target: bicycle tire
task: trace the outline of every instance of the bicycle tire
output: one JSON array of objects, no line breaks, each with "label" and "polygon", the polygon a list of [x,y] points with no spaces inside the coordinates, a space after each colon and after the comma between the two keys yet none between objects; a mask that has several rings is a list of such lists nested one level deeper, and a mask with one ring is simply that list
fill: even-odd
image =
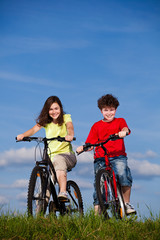
[{"label": "bicycle tire", "polygon": [[124,217],[125,213],[125,211],[123,199],[119,187],[117,187],[117,198],[115,198],[115,193],[114,188],[113,179],[111,175],[110,171],[109,171],[105,169],[100,169],[97,174],[96,177],[96,185],[97,195],[99,202],[101,210],[105,217],[110,218],[114,217],[118,219],[122,219]]},{"label": "bicycle tire", "polygon": [[44,186],[45,177],[43,168],[39,166],[35,166],[32,171],[29,182],[28,189],[27,203],[28,215],[36,216],[39,214],[45,214],[47,206],[47,204],[46,200],[42,199],[42,190]]},{"label": "bicycle tire", "polygon": [[121,187],[118,183],[117,185],[117,189],[118,203],[118,207],[119,215],[120,219],[121,219],[125,218],[126,214],[125,208],[125,204],[123,198],[121,190]]},{"label": "bicycle tire", "polygon": [[69,201],[65,203],[66,213],[72,215],[74,214],[79,215],[83,215],[83,203],[82,196],[80,190],[78,186],[74,181],[70,180],[68,181],[67,182],[67,187],[68,197]]}]

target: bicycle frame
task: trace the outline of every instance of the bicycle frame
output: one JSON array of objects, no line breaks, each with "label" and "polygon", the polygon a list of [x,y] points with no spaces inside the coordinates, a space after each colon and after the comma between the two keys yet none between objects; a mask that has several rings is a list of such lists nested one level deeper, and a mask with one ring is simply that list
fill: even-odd
[{"label": "bicycle frame", "polygon": [[[40,211],[44,214],[46,211],[48,205],[49,207],[49,213],[58,211],[62,215],[66,213],[71,213],[78,212],[83,214],[83,202],[80,190],[78,186],[75,182],[71,180],[67,181],[67,185],[68,199],[64,201],[58,200],[57,192],[55,184],[58,183],[56,174],[55,170],[48,153],[49,145],[48,141],[56,140],[61,141],[66,141],[64,137],[59,137],[49,138],[51,139],[46,138],[32,137],[25,137],[22,141],[29,141],[35,140],[38,146],[40,142],[44,144],[43,152],[41,155],[41,161],[36,161],[36,165],[33,169],[30,178],[28,189],[28,199],[27,197],[28,205],[28,213],[32,215],[35,214],[37,215]],[[40,206],[40,210],[37,208],[39,210],[34,211],[35,204]],[[50,196],[52,196],[53,201],[52,202]],[[77,138],[73,138],[74,141]]]},{"label": "bicycle frame", "polygon": [[[111,179],[112,179],[113,187],[112,189],[114,193],[114,197],[116,205],[119,204],[119,195],[118,190],[120,186],[119,183],[118,178],[116,179],[115,173],[110,162],[109,161],[107,152],[107,148],[103,145],[105,144],[109,141],[112,140],[116,140],[121,138],[117,135],[113,134],[114,135],[110,135],[109,138],[104,141],[98,143],[92,144],[88,143],[84,145],[83,146],[83,151],[81,153],[88,150],[88,149],[92,147],[96,147],[100,146],[103,150],[104,152],[105,164],[106,166],[98,171],[97,173],[98,175],[99,171],[103,172],[101,170],[105,169],[106,172],[109,172]],[[108,199],[108,181],[105,177],[103,180],[105,192],[105,198]],[[122,211],[122,207],[120,210],[121,211],[120,215],[122,219],[123,216]],[[78,154],[80,154],[79,152]],[[100,189],[100,186],[99,187]]]},{"label": "bicycle frame", "polygon": [[[117,197],[117,186],[116,177],[113,169],[112,168],[107,155],[107,149],[103,146],[105,145],[101,145],[102,149],[104,150],[105,162],[106,166],[106,170],[110,171],[112,175],[113,179],[114,191],[115,197],[117,200],[118,195]],[[105,181],[106,195],[107,193],[107,185]],[[106,197],[107,199],[107,196]]]},{"label": "bicycle frame", "polygon": [[[100,142],[101,143],[92,144],[88,143],[85,145],[83,145],[83,149],[85,149],[82,151],[87,151],[90,147],[94,147],[99,146],[103,149],[104,153],[106,168],[106,170],[108,170],[112,173],[113,179],[114,189],[115,193],[115,197],[117,200],[117,186],[116,177],[113,169],[112,168],[107,155],[107,150],[104,146],[104,144],[111,140],[116,140],[121,138],[117,135],[113,134],[109,136],[109,138],[104,141]],[[106,187],[108,186],[105,183]],[[127,133],[126,135],[128,135]]]}]

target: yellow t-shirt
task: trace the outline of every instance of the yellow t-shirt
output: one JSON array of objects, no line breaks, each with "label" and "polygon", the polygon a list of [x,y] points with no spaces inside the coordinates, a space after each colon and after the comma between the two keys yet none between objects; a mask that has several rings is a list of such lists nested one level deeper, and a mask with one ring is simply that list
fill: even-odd
[{"label": "yellow t-shirt", "polygon": [[[69,114],[64,114],[64,123],[60,126],[57,124],[55,124],[52,122],[48,124],[44,127],[46,132],[46,138],[50,138],[59,136],[61,137],[65,137],[67,135],[67,131],[66,124],[68,122],[72,122],[71,115]],[[51,158],[56,155],[58,154],[65,153],[73,152],[71,143],[69,142],[60,142],[56,140],[49,142],[49,149],[48,153]]]}]

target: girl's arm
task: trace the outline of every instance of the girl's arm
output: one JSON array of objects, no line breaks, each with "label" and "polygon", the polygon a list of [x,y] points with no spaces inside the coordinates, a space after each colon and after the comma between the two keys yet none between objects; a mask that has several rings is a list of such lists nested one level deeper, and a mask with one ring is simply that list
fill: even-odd
[{"label": "girl's arm", "polygon": [[66,125],[67,131],[67,135],[65,136],[65,140],[68,141],[72,141],[74,136],[74,130],[73,123],[71,122],[67,122]]},{"label": "girl's arm", "polygon": [[43,127],[37,124],[36,125],[22,134],[18,135],[17,136],[17,140],[19,141],[23,139],[24,137],[28,137],[33,135],[37,132]]}]

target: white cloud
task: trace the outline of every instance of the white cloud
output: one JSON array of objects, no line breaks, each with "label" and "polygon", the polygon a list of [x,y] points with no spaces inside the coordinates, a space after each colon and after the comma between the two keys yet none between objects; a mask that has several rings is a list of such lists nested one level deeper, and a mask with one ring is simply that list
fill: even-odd
[{"label": "white cloud", "polygon": [[29,187],[28,186],[28,180],[26,179],[17,179],[16,181],[11,184],[7,185],[9,184],[0,184],[0,189],[8,189],[12,188],[21,189]]},{"label": "white cloud", "polygon": [[28,180],[24,179],[19,179],[15,181],[11,186],[13,188],[27,188],[28,186]]},{"label": "white cloud", "polygon": [[160,177],[160,165],[151,163],[150,162],[146,160],[142,160],[142,161],[131,158],[129,160],[129,165],[131,169],[131,171],[133,171],[136,176],[143,177]]},{"label": "white cloud", "polygon": [[[151,150],[149,150],[145,153],[129,153],[128,156],[128,162],[132,172],[134,173],[135,177],[142,177],[140,178],[146,177],[160,177],[160,165],[151,162],[152,159],[157,157],[158,155],[154,152]],[[34,147],[32,148],[27,148],[13,149],[0,153],[0,167],[17,166],[15,167],[20,166],[33,164],[34,160]],[[89,152],[85,152],[77,156],[77,161],[78,161],[76,169],[74,170],[78,176],[88,176],[86,177],[93,175],[93,168],[90,167],[93,166],[93,151]],[[13,187],[20,187],[26,184],[25,180],[16,180],[18,181],[11,185]],[[37,154],[37,159],[38,161],[39,157]],[[76,147],[74,144],[74,149],[76,149]],[[3,187],[2,184],[0,186]]]},{"label": "white cloud", "polygon": [[85,152],[77,156],[77,159],[79,163],[93,163],[94,160],[93,155],[93,151],[89,152]]},{"label": "white cloud", "polygon": [[141,159],[146,158],[155,158],[159,155],[151,150],[149,150],[144,153],[140,153],[136,152],[132,153],[128,153],[128,156],[132,158],[137,158]]},{"label": "white cloud", "polygon": [[118,24],[112,25],[112,26],[108,24],[104,24],[102,23],[101,25],[97,24],[88,24],[84,25],[90,30],[100,32],[117,33],[130,33],[147,32],[153,29],[151,27],[150,25],[143,22],[139,20],[140,21],[128,22],[124,24],[126,25],[122,24]]},{"label": "white cloud", "polygon": [[17,55],[17,54],[26,53],[34,53],[42,51],[53,51],[61,49],[78,49],[85,48],[89,45],[89,41],[83,40],[84,39],[64,40],[58,40],[47,38],[41,38],[21,37],[16,37],[8,36],[0,39],[2,40],[0,41],[1,45],[1,52],[0,56]]},{"label": "white cloud", "polygon": [[10,165],[21,164],[30,164],[34,162],[34,147],[32,148],[22,148],[15,150],[17,149],[12,149],[5,151],[1,153],[0,154],[0,167],[6,167]]},{"label": "white cloud", "polygon": [[27,197],[27,192],[23,192],[19,194],[18,194],[16,198],[18,199],[16,200],[25,201],[26,201]]},{"label": "white cloud", "polygon": [[56,79],[55,81],[46,79],[38,78],[39,79],[29,76],[21,75],[13,73],[0,71],[0,79],[7,81],[11,81],[25,83],[29,83],[45,86],[59,88],[63,89],[61,88],[72,88],[73,86],[73,84],[69,84],[68,82],[67,85],[64,81],[63,85],[61,81],[61,84],[57,84],[57,83]]},{"label": "white cloud", "polygon": [[9,202],[9,201],[6,197],[2,196],[0,196],[0,204],[4,205],[2,204],[8,204]]},{"label": "white cloud", "polygon": [[76,182],[80,188],[93,188],[93,184],[87,181],[80,179],[76,179]]}]

